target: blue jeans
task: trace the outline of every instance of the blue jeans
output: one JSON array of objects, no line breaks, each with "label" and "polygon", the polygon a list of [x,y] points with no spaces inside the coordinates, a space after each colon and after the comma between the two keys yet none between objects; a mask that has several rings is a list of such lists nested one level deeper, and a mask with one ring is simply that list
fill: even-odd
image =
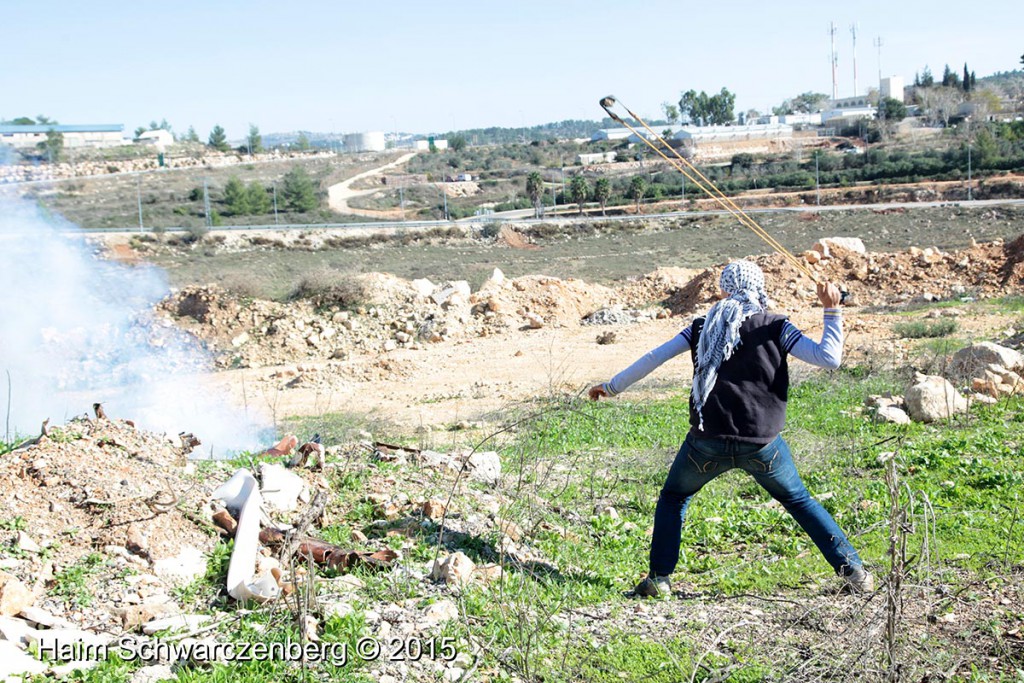
[{"label": "blue jeans", "polygon": [[719,475],[737,467],[749,473],[775,500],[779,501],[810,537],[837,574],[845,576],[862,566],[862,561],[832,517],[808,492],[796,469],[788,446],[781,435],[765,446],[723,439],[694,437],[691,433],[683,443],[671,467],[657,504],[650,557],[651,574],[670,575],[678,563],[682,525],[689,502],[702,487]]}]

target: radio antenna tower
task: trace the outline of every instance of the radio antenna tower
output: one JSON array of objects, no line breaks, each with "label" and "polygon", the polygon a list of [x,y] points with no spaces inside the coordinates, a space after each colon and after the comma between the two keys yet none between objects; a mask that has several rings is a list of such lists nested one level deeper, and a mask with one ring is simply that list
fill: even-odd
[{"label": "radio antenna tower", "polygon": [[881,83],[882,77],[881,54],[881,49],[883,45],[883,40],[881,36],[877,36],[874,40],[874,45],[877,49],[878,59],[878,70],[879,88]]},{"label": "radio antenna tower", "polygon": [[830,22],[829,30],[831,45],[831,57],[830,57],[832,73],[832,99],[834,100],[838,99],[837,70],[837,66],[838,60],[835,45],[835,38],[837,30],[834,22]]},{"label": "radio antenna tower", "polygon": [[857,59],[856,50],[858,25],[855,23],[850,26],[850,30],[852,37],[852,41],[853,51],[852,55],[853,61],[853,95],[856,96],[859,94],[858,86],[857,63]]}]

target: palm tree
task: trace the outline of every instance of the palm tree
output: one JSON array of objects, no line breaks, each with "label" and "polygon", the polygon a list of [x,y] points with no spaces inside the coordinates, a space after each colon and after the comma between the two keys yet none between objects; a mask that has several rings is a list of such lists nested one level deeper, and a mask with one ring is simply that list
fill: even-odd
[{"label": "palm tree", "polygon": [[607,202],[611,195],[611,184],[607,177],[601,177],[596,180],[594,187],[594,199],[601,205],[602,215],[606,215],[605,211]]},{"label": "palm tree", "polygon": [[644,177],[640,176],[634,176],[630,181],[629,195],[635,202],[636,208],[636,212],[640,214],[640,203],[647,190],[647,183]]},{"label": "palm tree", "polygon": [[573,202],[578,203],[578,213],[582,215],[584,204],[588,198],[590,193],[590,189],[586,179],[581,173],[577,173],[572,178],[570,183],[569,192]]}]

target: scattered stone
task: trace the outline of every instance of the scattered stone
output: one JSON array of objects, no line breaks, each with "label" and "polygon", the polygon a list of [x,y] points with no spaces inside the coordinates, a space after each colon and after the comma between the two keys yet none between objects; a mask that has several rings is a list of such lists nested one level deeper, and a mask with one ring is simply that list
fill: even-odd
[{"label": "scattered stone", "polygon": [[142,632],[147,635],[153,635],[164,631],[171,632],[183,631],[188,632],[195,631],[208,623],[212,618],[206,615],[184,614],[176,614],[176,615],[155,619],[147,622],[142,625]]},{"label": "scattered stone", "polygon": [[158,683],[162,681],[173,680],[177,678],[171,667],[165,664],[146,666],[134,672],[129,683]]},{"label": "scattered stone", "polygon": [[47,666],[35,657],[25,652],[14,642],[0,641],[0,680],[7,681],[23,680],[27,677],[41,674],[47,670]]},{"label": "scattered stone", "polygon": [[476,452],[469,456],[467,463],[469,470],[469,475],[471,479],[496,486],[500,480],[501,472],[501,462],[498,453],[493,451]]},{"label": "scattered stone", "polygon": [[523,315],[527,322],[528,327],[532,329],[539,329],[544,327],[545,322],[542,316],[532,312],[527,312]]},{"label": "scattered stone", "polygon": [[428,628],[434,627],[448,621],[459,619],[459,611],[457,606],[452,600],[446,599],[442,599],[428,606],[424,613],[424,620]]},{"label": "scattered stone", "polygon": [[874,414],[873,418],[875,422],[901,424],[911,424],[910,416],[901,408],[894,405],[886,405],[878,408]]},{"label": "scattered stone", "polygon": [[802,255],[806,262],[812,265],[817,263],[821,260],[822,256],[822,252],[812,249],[804,251]]},{"label": "scattered stone", "polygon": [[21,551],[36,554],[40,553],[42,549],[28,534],[23,531],[19,531],[16,542],[17,546]]},{"label": "scattered stone", "polygon": [[207,560],[205,553],[197,547],[185,547],[175,556],[155,561],[153,565],[153,572],[159,577],[169,579],[181,585],[190,583],[197,578],[205,574],[206,570]]},{"label": "scattered stone", "polygon": [[12,642],[20,645],[30,643],[30,636],[36,631],[30,623],[24,620],[7,616],[0,616],[0,639]]},{"label": "scattered stone", "polygon": [[34,597],[26,585],[13,575],[0,571],[0,616],[13,616],[31,607],[34,601]]},{"label": "scattered stone", "polygon": [[442,581],[451,586],[462,587],[470,583],[475,566],[472,560],[462,552],[455,552],[442,560],[435,561],[431,573],[431,579],[435,581]]},{"label": "scattered stone", "polygon": [[433,520],[439,520],[444,516],[446,508],[442,501],[435,499],[430,499],[423,504],[422,511],[424,517]]},{"label": "scattered stone", "polygon": [[905,393],[907,412],[913,420],[921,422],[931,422],[948,418],[956,414],[965,413],[968,409],[967,399],[961,396],[954,386],[941,376],[928,376],[917,372],[913,384]]},{"label": "scattered stone", "polygon": [[498,532],[507,536],[516,542],[521,541],[524,536],[524,532],[520,526],[511,520],[506,520],[499,518],[495,518],[494,522]]}]

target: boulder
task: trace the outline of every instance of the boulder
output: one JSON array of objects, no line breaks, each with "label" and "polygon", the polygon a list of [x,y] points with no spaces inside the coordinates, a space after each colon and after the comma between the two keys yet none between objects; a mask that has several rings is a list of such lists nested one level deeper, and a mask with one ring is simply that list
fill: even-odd
[{"label": "boulder", "polygon": [[980,342],[959,350],[953,355],[950,366],[953,371],[964,377],[975,377],[980,375],[987,366],[994,364],[1013,371],[1024,369],[1024,355],[1013,349],[990,342]]},{"label": "boulder", "polygon": [[470,582],[475,566],[474,562],[462,552],[456,552],[434,564],[431,573],[431,578],[435,581],[443,581],[449,585],[461,587],[466,585]]},{"label": "boulder", "polygon": [[47,670],[47,666],[37,658],[21,650],[17,644],[7,641],[0,641],[0,680],[7,681],[24,680],[37,674],[41,674]]},{"label": "boulder", "polygon": [[825,258],[830,258],[832,254],[829,247],[833,245],[841,249],[860,254],[866,254],[866,248],[863,242],[860,238],[850,237],[831,237],[829,238],[823,238],[812,247],[813,250],[818,252]]},{"label": "boulder", "polygon": [[965,413],[968,409],[968,402],[946,379],[940,376],[929,376],[917,373],[914,380],[914,384],[905,391],[905,400],[908,414],[913,420],[921,422],[931,422],[948,418],[956,414]]}]

